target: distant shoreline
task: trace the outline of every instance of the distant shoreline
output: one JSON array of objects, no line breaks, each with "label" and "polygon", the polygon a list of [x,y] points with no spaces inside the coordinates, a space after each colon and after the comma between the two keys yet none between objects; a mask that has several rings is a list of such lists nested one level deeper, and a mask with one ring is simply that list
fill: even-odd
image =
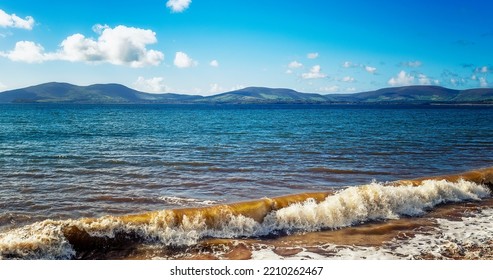
[{"label": "distant shoreline", "polygon": [[266,109],[277,107],[294,107],[298,108],[323,107],[391,107],[395,108],[404,107],[408,108],[457,107],[493,107],[493,103],[84,103],[62,102],[20,102],[4,103],[0,102],[0,106],[5,105],[79,105],[83,106],[87,105],[122,106],[131,105],[152,106],[156,106],[160,105],[165,106],[193,106],[216,107],[247,107],[251,106],[266,107]]},{"label": "distant shoreline", "polygon": [[282,88],[250,87],[209,96],[192,95],[173,93],[148,93],[135,90],[119,84],[98,84],[87,86],[79,86],[66,83],[60,83],[52,82],[24,88],[0,92],[0,103],[37,103],[80,104],[213,104],[248,104],[261,105],[265,104],[272,105],[288,104],[303,105],[362,105],[372,104],[385,105],[466,105],[493,105],[493,88],[482,88],[462,90],[458,90],[435,86],[411,86],[388,88],[372,91],[347,94],[324,94],[299,92],[292,89]]}]

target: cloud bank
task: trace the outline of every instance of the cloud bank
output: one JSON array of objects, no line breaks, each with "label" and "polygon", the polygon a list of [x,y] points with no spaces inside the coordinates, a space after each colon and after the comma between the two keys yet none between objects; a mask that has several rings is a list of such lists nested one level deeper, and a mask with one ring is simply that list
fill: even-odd
[{"label": "cloud bank", "polygon": [[19,62],[34,63],[40,63],[44,61],[49,59],[49,56],[43,53],[45,49],[40,45],[30,41],[18,41],[15,46],[14,49],[8,52],[0,52],[0,56],[5,57],[13,61]]},{"label": "cloud bank", "polygon": [[157,41],[154,31],[119,25],[113,29],[106,26],[102,27],[102,31],[97,41],[90,38],[86,38],[81,34],[75,34],[66,38],[61,44],[62,49],[58,53],[58,57],[63,60],[71,61],[96,62],[106,62],[117,65],[128,65],[132,67],[141,67],[151,65],[158,65],[164,59],[164,55],[158,51],[146,49],[146,45],[156,43]]},{"label": "cloud bank", "polygon": [[439,81],[435,80],[433,82],[430,78],[423,74],[411,74],[406,72],[402,70],[396,76],[391,78],[387,83],[391,86],[406,86],[418,84],[419,85],[424,85],[439,84]]},{"label": "cloud bank", "polygon": [[4,10],[0,9],[0,27],[8,28],[6,27],[24,29],[28,30],[32,30],[33,27],[35,22],[33,17],[29,16],[27,16],[23,19],[14,14],[7,14]]},{"label": "cloud bank", "polygon": [[15,61],[30,63],[38,63],[57,60],[75,62],[102,63],[108,63],[116,65],[124,65],[136,68],[147,66],[155,66],[160,64],[164,58],[164,54],[159,51],[146,49],[147,45],[156,43],[157,41],[155,32],[148,30],[120,25],[114,28],[100,25],[96,25],[93,29],[100,35],[97,40],[91,38],[87,38],[83,35],[78,33],[70,36],[61,42],[59,50],[55,52],[45,53],[42,46],[33,42],[27,41],[21,41],[16,43],[14,50],[7,52],[0,52],[0,56],[3,56]]}]

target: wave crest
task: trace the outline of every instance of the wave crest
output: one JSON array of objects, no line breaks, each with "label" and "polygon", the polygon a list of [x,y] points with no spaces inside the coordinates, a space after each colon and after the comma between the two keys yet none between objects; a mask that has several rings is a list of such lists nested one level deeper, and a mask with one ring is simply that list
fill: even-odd
[{"label": "wave crest", "polygon": [[490,191],[485,185],[460,179],[454,183],[444,180],[424,180],[417,187],[410,184],[402,186],[393,186],[375,183],[357,187],[349,187],[334,194],[324,193],[301,194],[275,198],[266,198],[255,201],[197,208],[166,210],[119,217],[107,216],[95,219],[87,218],[76,220],[53,221],[47,220],[9,231],[0,234],[0,258],[11,259],[71,259],[78,252],[127,241],[155,243],[171,246],[190,246],[208,237],[221,238],[257,237],[272,235],[285,234],[302,231],[313,231],[346,227],[374,220],[396,219],[402,216],[418,216],[439,204],[469,200],[478,200],[490,196]]}]

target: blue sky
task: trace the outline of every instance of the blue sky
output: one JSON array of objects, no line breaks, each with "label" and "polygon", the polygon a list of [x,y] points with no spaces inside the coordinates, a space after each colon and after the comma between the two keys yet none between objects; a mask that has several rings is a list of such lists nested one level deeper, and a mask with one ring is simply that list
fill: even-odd
[{"label": "blue sky", "polygon": [[448,1],[443,0],[421,1],[317,1],[313,0],[295,1],[155,0],[123,1],[59,1],[5,0],[0,3],[0,91],[54,81],[85,85],[97,83],[118,83],[147,92],[171,92],[208,95],[249,86],[258,86],[292,88],[299,91],[325,94],[358,92],[394,86],[415,85],[438,85],[457,89],[487,87],[493,86],[493,3],[488,0]]}]

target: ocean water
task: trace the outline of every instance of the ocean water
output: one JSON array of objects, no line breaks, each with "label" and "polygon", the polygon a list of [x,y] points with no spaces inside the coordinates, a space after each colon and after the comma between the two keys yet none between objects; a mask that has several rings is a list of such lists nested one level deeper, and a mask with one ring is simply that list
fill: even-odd
[{"label": "ocean water", "polygon": [[[331,106],[286,105],[282,106],[134,105],[81,105],[20,104],[0,106],[0,258],[116,258],[132,256],[139,258],[170,258],[188,256],[205,240],[223,238],[247,243],[252,258],[273,258],[272,246],[264,242],[262,246],[245,240],[254,237],[296,235],[355,226],[370,221],[394,220],[409,216],[422,217],[438,205],[451,202],[487,200],[490,196],[488,188],[477,183],[432,181],[421,185],[419,193],[412,187],[398,192],[386,186],[384,182],[456,173],[493,166],[493,107],[475,106]],[[336,254],[328,241],[305,255],[311,244],[289,249],[299,253],[279,255],[286,257],[341,257],[360,256],[361,251],[385,257],[390,249],[352,249],[348,256],[346,247]],[[142,245],[131,252],[118,250],[112,255],[80,253],[85,235]],[[269,210],[260,216],[234,209],[225,212],[223,205],[254,199]],[[329,197],[312,198],[290,206],[280,207],[283,201],[273,201],[268,198],[302,193],[337,193]],[[219,213],[193,214],[172,212],[178,208],[221,209]],[[475,205],[478,224],[483,221],[488,209]],[[150,213],[143,224],[134,217],[141,213]],[[436,220],[433,228],[449,226],[448,222]],[[400,244],[409,251],[412,240]],[[391,257],[409,256],[402,252]],[[372,205],[386,205],[375,210]],[[421,200],[409,200],[417,195]],[[46,235],[53,241],[46,243]]]}]

